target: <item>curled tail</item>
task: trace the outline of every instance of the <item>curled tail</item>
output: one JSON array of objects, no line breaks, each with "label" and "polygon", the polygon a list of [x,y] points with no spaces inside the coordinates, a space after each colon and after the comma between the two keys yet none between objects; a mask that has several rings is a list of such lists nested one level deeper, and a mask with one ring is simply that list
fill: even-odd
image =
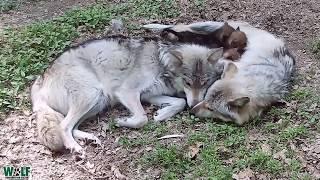
[{"label": "curled tail", "polygon": [[64,116],[60,113],[51,108],[47,103],[41,94],[42,81],[43,81],[42,77],[39,77],[35,82],[32,87],[31,92],[31,97],[32,101],[33,111],[36,115],[37,123],[38,136],[42,144],[43,144],[53,151],[60,151],[64,149],[64,145],[63,140],[61,136],[61,132],[59,124],[63,120]]}]

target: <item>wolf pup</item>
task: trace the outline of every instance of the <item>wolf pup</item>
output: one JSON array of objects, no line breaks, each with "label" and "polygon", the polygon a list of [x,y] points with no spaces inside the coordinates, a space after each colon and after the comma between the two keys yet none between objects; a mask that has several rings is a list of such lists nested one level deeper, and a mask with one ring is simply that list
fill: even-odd
[{"label": "wolf pup", "polygon": [[204,100],[195,106],[191,111],[191,112],[200,117],[209,117],[221,119],[221,120],[234,122],[239,125],[241,125],[260,115],[263,110],[274,103],[281,101],[287,92],[290,79],[294,70],[295,61],[293,57],[285,46],[284,42],[266,31],[257,29],[247,24],[242,24],[241,29],[248,35],[248,46],[246,51],[242,56],[239,62],[232,63],[232,62],[227,63],[221,78],[222,79],[217,81],[209,88]]},{"label": "wolf pup", "polygon": [[172,42],[192,43],[207,46],[211,48],[215,47],[224,47],[224,58],[232,60],[238,60],[243,52],[247,44],[247,38],[245,33],[241,31],[239,27],[235,29],[226,22],[216,28],[209,31],[204,31],[200,27],[200,29],[196,26],[191,26],[194,24],[186,25],[181,24],[177,25],[172,25],[150,24],[142,26],[147,29],[156,29],[161,30],[160,36],[165,39]]},{"label": "wolf pup", "polygon": [[117,104],[122,104],[131,112],[132,117],[117,118],[117,125],[121,127],[139,128],[146,124],[148,120],[140,101],[147,102],[162,107],[154,117],[154,121],[162,121],[168,119],[184,109],[186,104],[185,99],[176,97],[176,93],[185,92],[187,99],[187,104],[191,107],[203,100],[207,88],[216,80],[220,78],[223,68],[218,66],[217,62],[222,56],[223,48],[211,49],[197,45],[163,43],[152,39],[133,39],[122,37],[111,37],[99,40],[93,40],[68,50],[55,60],[51,67],[47,69],[45,73],[34,82],[31,92],[33,110],[37,116],[38,131],[41,142],[52,150],[58,151],[64,148],[79,152],[83,149],[73,138],[84,138],[94,140],[99,143],[99,139],[92,134],[81,131],[77,128],[84,120],[97,114],[106,107],[110,108]]}]

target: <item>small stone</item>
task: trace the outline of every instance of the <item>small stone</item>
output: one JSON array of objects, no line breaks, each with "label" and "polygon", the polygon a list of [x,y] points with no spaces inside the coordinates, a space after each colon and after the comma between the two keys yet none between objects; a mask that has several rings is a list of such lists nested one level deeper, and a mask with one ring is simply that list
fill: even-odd
[{"label": "small stone", "polygon": [[113,19],[111,21],[111,28],[113,32],[118,33],[122,32],[124,30],[124,26],[122,21],[121,20]]}]

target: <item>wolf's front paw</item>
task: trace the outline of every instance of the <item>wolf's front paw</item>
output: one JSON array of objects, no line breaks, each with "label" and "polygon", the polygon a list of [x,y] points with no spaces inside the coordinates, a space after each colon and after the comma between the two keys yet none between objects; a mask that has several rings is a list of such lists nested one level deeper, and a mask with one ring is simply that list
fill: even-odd
[{"label": "wolf's front paw", "polygon": [[125,118],[117,118],[116,121],[116,126],[121,127],[136,128],[140,128],[144,126],[148,121],[148,120],[147,116],[133,116],[129,118],[123,117]]},{"label": "wolf's front paw", "polygon": [[159,109],[154,116],[154,121],[159,122],[166,120],[172,117],[176,112],[175,111],[171,111],[173,110],[169,108],[171,107],[164,107],[166,108]]},{"label": "wolf's front paw", "polygon": [[157,122],[158,122],[162,121],[167,120],[174,116],[178,113],[184,109],[185,105],[185,101],[181,101],[180,103],[177,103],[173,105],[168,106],[158,110],[154,116],[154,120]]}]

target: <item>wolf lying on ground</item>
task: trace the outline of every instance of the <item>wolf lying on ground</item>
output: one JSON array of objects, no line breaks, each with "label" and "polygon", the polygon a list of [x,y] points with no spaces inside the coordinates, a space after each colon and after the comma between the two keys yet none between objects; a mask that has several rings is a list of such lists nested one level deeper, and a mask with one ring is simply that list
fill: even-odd
[{"label": "wolf lying on ground", "polygon": [[[247,23],[243,22],[228,22],[231,26],[240,28],[246,35],[248,40],[248,44],[244,53],[238,62],[233,62],[225,61],[226,65],[221,80],[216,81],[208,90],[204,100],[197,105],[190,111],[200,117],[211,117],[220,119],[224,121],[229,121],[234,122],[240,125],[260,115],[264,109],[274,103],[281,101],[287,92],[290,79],[294,70],[295,60],[286,47],[284,42],[266,31],[259,29],[253,27]],[[222,22],[208,22],[199,22],[181,26],[154,24],[144,25],[145,28],[162,30],[169,27],[180,32],[182,28],[189,32],[188,37],[198,34],[211,34],[224,26]]]},{"label": "wolf lying on ground", "polygon": [[[263,110],[274,103],[281,102],[288,91],[288,87],[294,70],[295,60],[283,41],[266,31],[255,28],[246,23],[239,23],[240,29],[245,32],[248,38],[248,45],[244,53],[238,62],[227,62],[223,72],[222,79],[217,81],[209,88],[204,101],[195,106],[191,111],[201,117],[211,117],[218,118],[224,121],[230,121],[235,123],[241,125],[256,117],[260,116]],[[199,29],[210,31],[210,23],[204,26],[200,24],[196,25]]]},{"label": "wolf lying on ground", "polygon": [[222,56],[223,48],[210,49],[206,47],[197,45],[163,43],[152,39],[132,39],[122,37],[111,37],[99,40],[92,40],[65,52],[53,62],[52,66],[40,77],[35,81],[32,87],[31,94],[33,109],[37,117],[38,132],[41,142],[52,150],[59,151],[65,147],[78,152],[83,149],[73,138],[85,138],[94,140],[99,143],[99,139],[93,135],[78,129],[79,124],[86,119],[99,113],[106,107],[110,107],[119,103],[123,105],[132,113],[132,117],[117,118],[117,126],[133,128],[140,128],[148,122],[146,113],[141,105],[141,101],[147,102],[162,107],[154,117],[154,121],[163,121],[173,116],[184,109],[186,104],[185,99],[177,97],[178,93],[185,92],[187,100],[187,104],[191,107],[203,100],[207,88],[216,80],[220,78],[224,66],[219,66],[218,61]]}]

